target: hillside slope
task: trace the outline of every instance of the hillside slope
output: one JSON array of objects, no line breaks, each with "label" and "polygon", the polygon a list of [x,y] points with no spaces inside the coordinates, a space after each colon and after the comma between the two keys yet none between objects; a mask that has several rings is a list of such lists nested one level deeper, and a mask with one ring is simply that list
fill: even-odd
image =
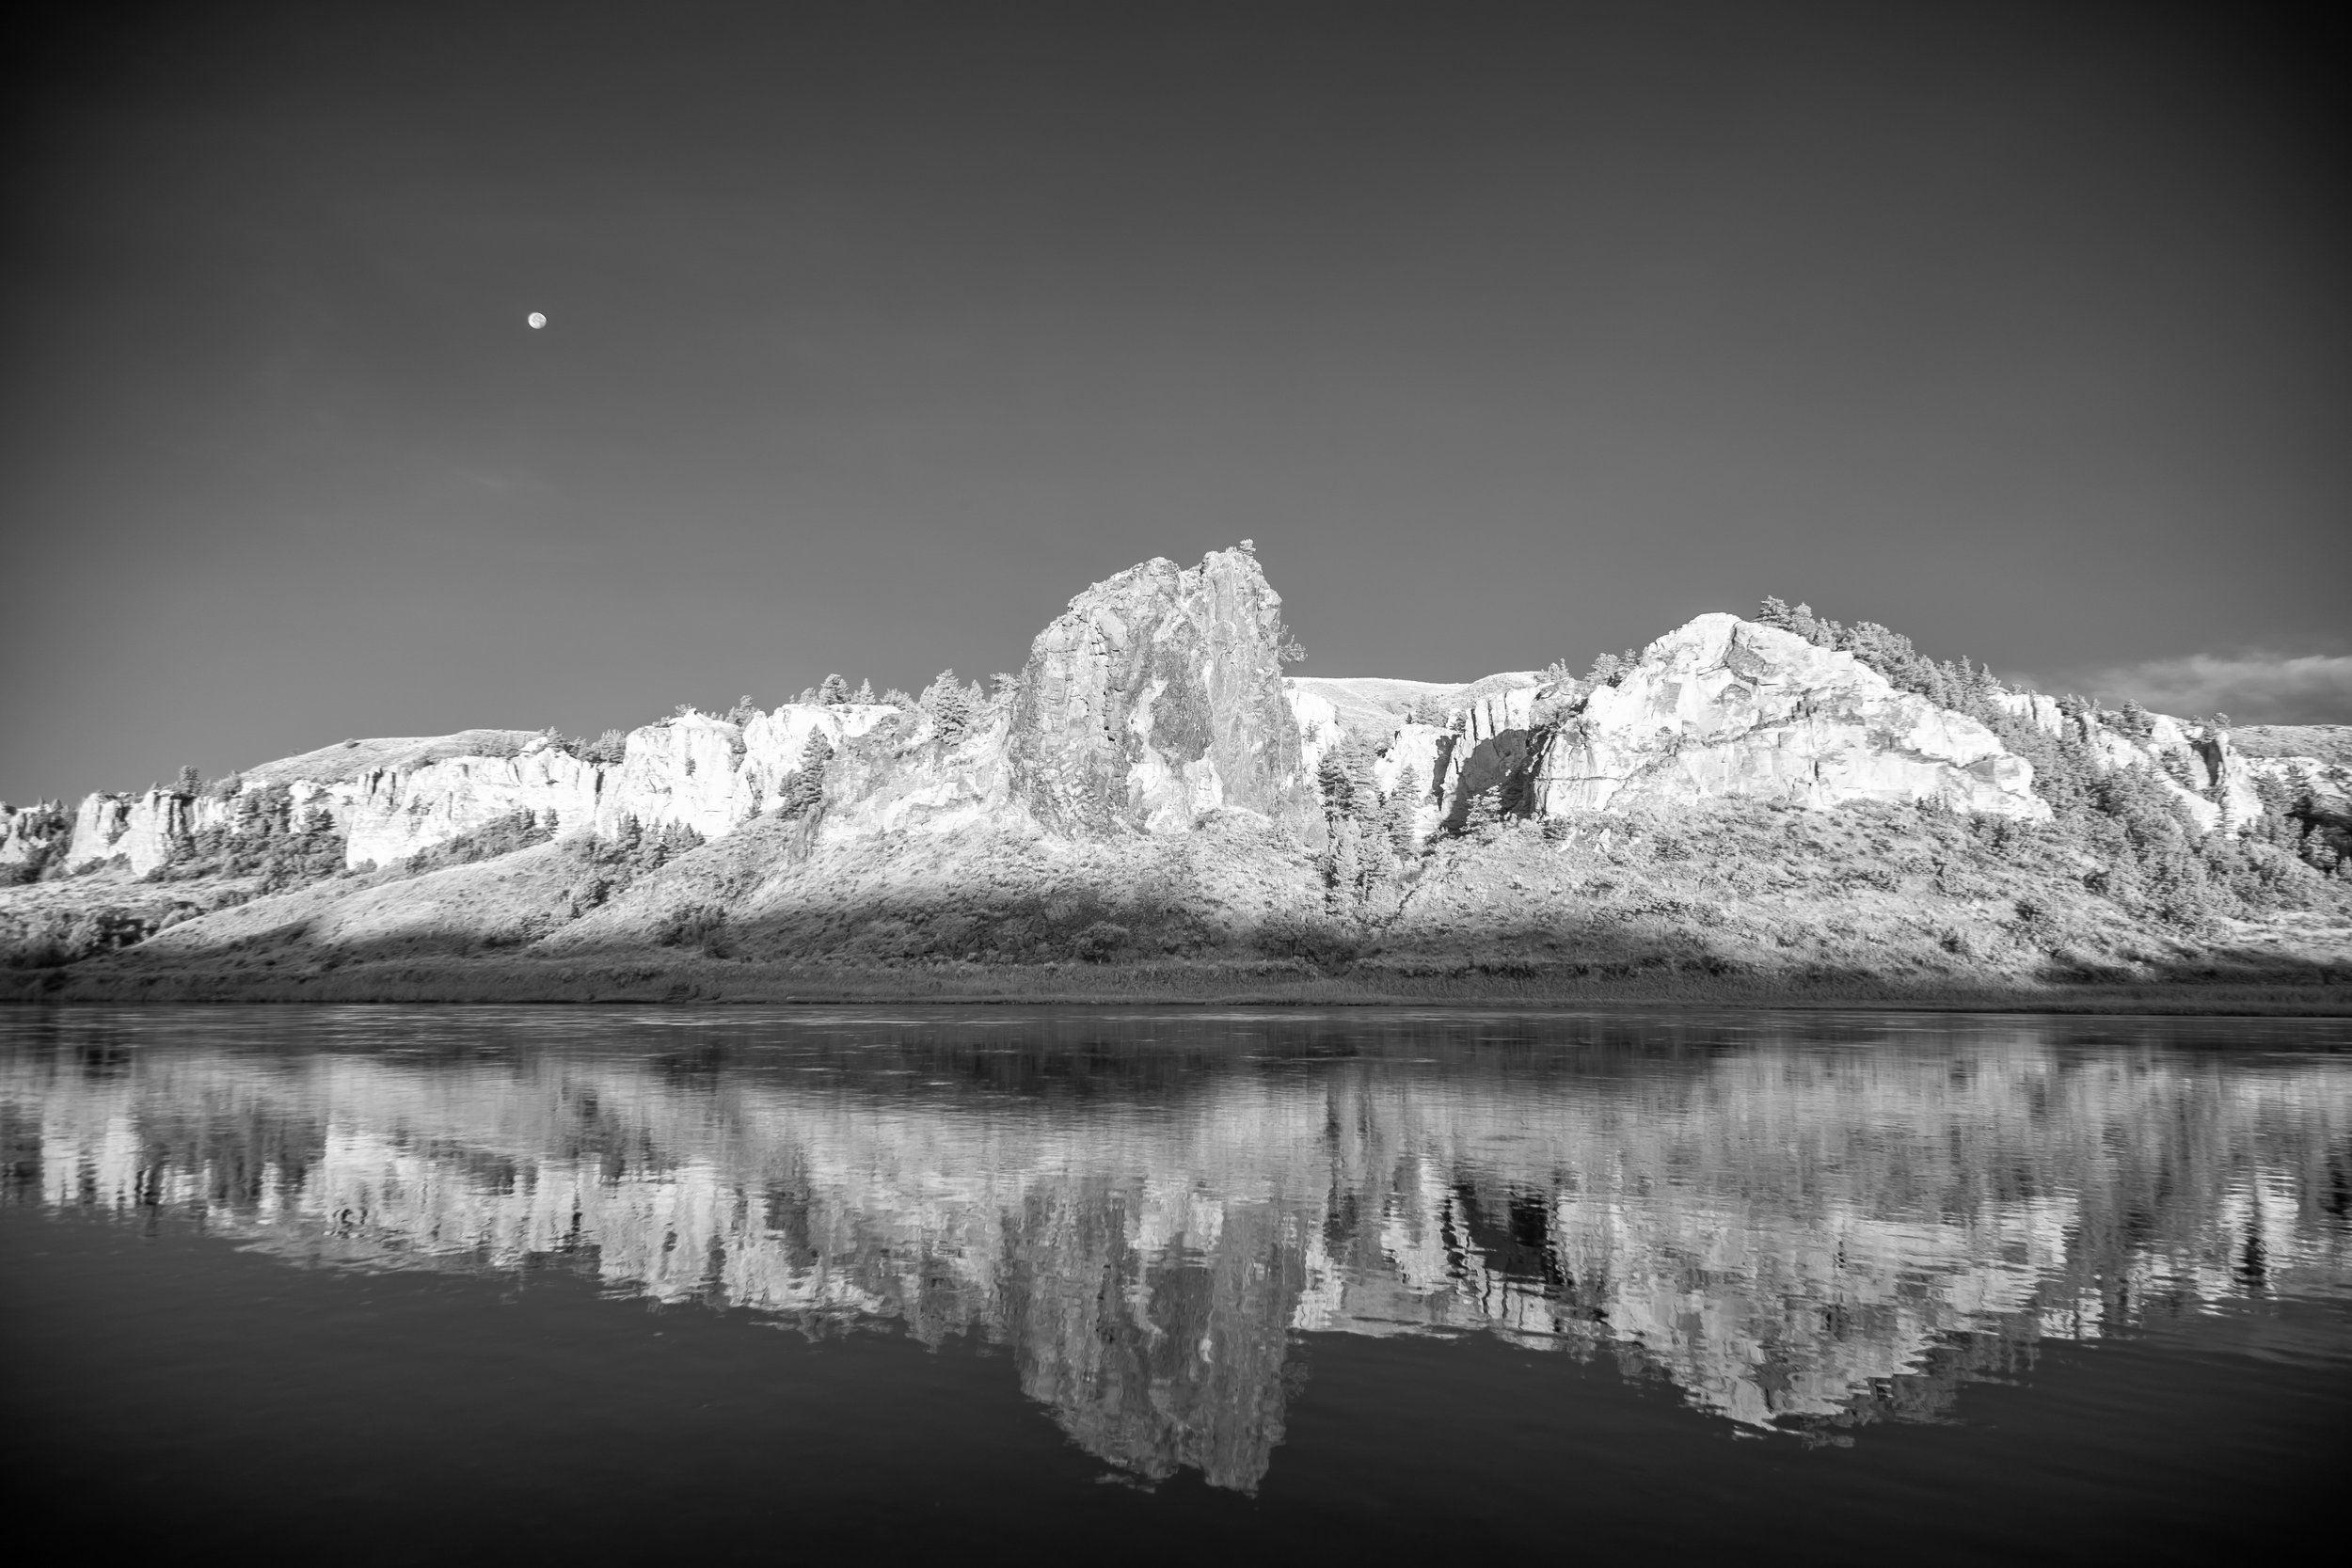
[{"label": "hillside slope", "polygon": [[1756,620],[1708,615],[1579,680],[1550,671],[1414,690],[1407,682],[1283,681],[1280,603],[1245,549],[1185,569],[1152,561],[1090,588],[1037,638],[1022,673],[992,695],[943,682],[915,705],[798,704],[720,718],[685,710],[602,750],[520,730],[330,746],[213,786],[10,812],[0,855],[16,884],[0,888],[0,989],[20,998],[912,994],[1698,995],[2054,999],[2082,987],[2287,989],[2260,1006],[2339,1006],[2352,971],[2352,819],[2344,768],[2323,756],[2241,753],[2229,736],[2170,719],[2010,692],[1967,666],[1935,666],[1883,627],[1844,628],[1768,606]]}]

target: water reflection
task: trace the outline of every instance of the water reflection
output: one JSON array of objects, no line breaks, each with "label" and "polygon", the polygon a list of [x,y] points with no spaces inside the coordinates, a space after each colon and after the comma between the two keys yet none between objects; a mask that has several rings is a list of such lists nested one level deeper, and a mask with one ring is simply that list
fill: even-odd
[{"label": "water reflection", "polygon": [[[1264,1475],[1297,1388],[1299,1335],[1486,1332],[1664,1376],[1694,1405],[1749,1428],[1817,1433],[1871,1420],[1947,1413],[1969,1377],[2010,1370],[2049,1337],[2094,1339],[2161,1317],[2259,1304],[2265,1296],[2352,1293],[2352,1057],[2306,1049],[2205,1049],[2155,1024],[2095,1038],[2049,1021],[1713,1021],[1672,1025],[1596,1019],[882,1017],[388,1012],[20,1016],[0,1022],[0,1137],[6,1137],[11,1198],[158,1221],[179,1215],[289,1258],[348,1266],[590,1269],[616,1292],[740,1307],[811,1329],[891,1322],[926,1342],[962,1333],[1009,1347],[1023,1388],[1088,1450],[1147,1479],[1198,1467],[1213,1484],[1249,1489]],[[2270,1045],[2325,1045],[2337,1032],[2269,1025]]]}]

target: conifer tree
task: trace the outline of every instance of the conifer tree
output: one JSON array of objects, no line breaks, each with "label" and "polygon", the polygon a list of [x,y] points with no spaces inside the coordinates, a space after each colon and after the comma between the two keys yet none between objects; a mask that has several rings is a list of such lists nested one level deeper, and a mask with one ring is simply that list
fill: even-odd
[{"label": "conifer tree", "polygon": [[836,673],[828,674],[818,689],[818,701],[826,706],[840,705],[849,700],[849,689],[843,677]]},{"label": "conifer tree", "polygon": [[782,792],[781,816],[801,816],[822,801],[827,771],[836,753],[822,729],[812,731],[799,756],[797,770],[787,780]]},{"label": "conifer tree", "polygon": [[855,704],[867,705],[875,703],[877,699],[870,679],[863,680],[853,695],[850,700]]},{"label": "conifer tree", "polygon": [[1327,749],[1318,762],[1317,784],[1327,820],[1336,823],[1350,817],[1356,810],[1355,784],[1343,752],[1343,740]]},{"label": "conifer tree", "polygon": [[1414,820],[1422,791],[1419,769],[1409,764],[1401,769],[1394,786],[1383,804],[1380,822],[1392,850],[1400,858],[1410,857],[1414,851],[1413,835]]},{"label": "conifer tree", "polygon": [[957,680],[953,668],[942,671],[925,689],[917,704],[931,720],[935,736],[945,743],[953,744],[961,739],[971,726],[977,705],[973,693]]},{"label": "conifer tree", "polygon": [[1360,831],[1353,820],[1343,818],[1334,823],[1331,832],[1331,845],[1325,860],[1325,878],[1330,902],[1335,908],[1343,909],[1354,902],[1360,893],[1361,864]]}]

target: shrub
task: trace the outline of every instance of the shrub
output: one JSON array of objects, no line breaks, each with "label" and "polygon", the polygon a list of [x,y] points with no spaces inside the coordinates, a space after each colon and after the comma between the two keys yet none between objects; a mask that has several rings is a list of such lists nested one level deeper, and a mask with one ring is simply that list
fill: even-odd
[{"label": "shrub", "polygon": [[694,945],[705,942],[724,927],[727,915],[723,908],[712,904],[696,904],[681,908],[668,914],[652,936],[656,945],[674,946]]},{"label": "shrub", "polygon": [[1589,687],[1619,687],[1639,660],[1639,651],[1629,648],[1621,655],[1604,653],[1597,657],[1584,678]]},{"label": "shrub", "polygon": [[1078,933],[1073,942],[1073,950],[1078,958],[1089,962],[1108,961],[1130,944],[1131,934],[1127,927],[1109,921],[1098,921]]},{"label": "shrub", "polygon": [[344,870],[347,838],[329,814],[316,806],[295,810],[290,786],[280,784],[239,792],[230,822],[200,829],[176,844],[168,863],[148,874],[151,883],[189,880],[216,876],[257,876],[263,893],[285,891],[339,875]]},{"label": "shrub", "polygon": [[528,809],[518,809],[469,832],[408,856],[404,865],[412,875],[494,858],[551,840],[560,827],[555,811],[535,813]]},{"label": "shrub", "polygon": [[1320,967],[1339,967],[1352,962],[1363,951],[1363,939],[1351,924],[1306,915],[1283,914],[1270,917],[1258,927],[1257,942],[1262,950],[1273,956],[1299,958]]},{"label": "shrub", "polygon": [[582,742],[575,753],[582,761],[596,766],[606,767],[617,766],[624,760],[627,747],[627,734],[621,730],[608,728],[596,741]]},{"label": "shrub", "polygon": [[[1986,666],[1931,660],[1900,634],[1868,621],[1848,626],[1768,597],[1756,617],[1827,648],[1850,653],[1897,687],[1983,723],[2034,768],[2034,790],[2053,810],[2052,825],[2041,830],[2005,818],[1979,818],[1973,830],[1981,841],[2003,855],[2032,854],[2040,844],[2090,855],[2099,863],[2084,885],[2129,910],[2193,927],[2225,914],[2253,914],[2307,904],[2320,895],[2338,858],[2323,834],[2313,835],[2284,800],[2265,795],[2265,817],[2251,836],[2286,848],[2295,864],[2247,862],[2241,844],[2223,833],[2201,834],[2153,767],[2108,768],[2091,741],[2100,725],[2142,738],[2153,733],[2153,717],[2134,701],[2113,715],[2083,697],[2060,697],[2061,727],[2056,736],[2008,712],[1994,700],[2007,690]],[[2186,769],[2173,759],[2156,765],[2184,782]]]},{"label": "shrub", "polygon": [[1446,731],[1453,727],[1453,711],[1434,695],[1422,695],[1412,704],[1408,713],[1409,721]]}]

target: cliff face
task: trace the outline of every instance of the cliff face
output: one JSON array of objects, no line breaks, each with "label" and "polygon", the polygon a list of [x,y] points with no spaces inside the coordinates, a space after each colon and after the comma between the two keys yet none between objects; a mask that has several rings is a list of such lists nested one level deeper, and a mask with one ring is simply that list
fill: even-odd
[{"label": "cliff face", "polygon": [[2251,828],[2265,811],[2256,782],[2265,770],[2240,757],[2229,733],[2161,714],[2149,714],[2146,734],[2134,734],[2119,726],[2119,715],[2093,710],[2069,714],[2051,697],[2036,693],[2000,693],[1993,700],[2013,717],[2025,720],[2053,737],[2074,736],[2086,746],[2102,768],[2147,768],[2198,831],[2208,832],[2225,828],[2241,832]]},{"label": "cliff face", "polygon": [[[1185,568],[1155,559],[1085,590],[1038,638],[1010,689],[966,711],[792,704],[739,723],[690,711],[635,731],[609,764],[527,731],[342,742],[196,792],[90,796],[69,827],[56,810],[8,813],[0,828],[0,884],[111,864],[170,876],[132,897],[157,963],[234,939],[391,953],[430,941],[553,954],[708,943],[714,956],[783,962],[831,953],[845,961],[1105,962],[1248,950],[1287,958],[1323,951],[1322,923],[1354,923],[1391,945],[1537,942],[1549,954],[1628,883],[1610,855],[1653,814],[1709,838],[1692,863],[1732,866],[1760,815],[1740,800],[1824,808],[1938,802],[1959,813],[2046,819],[2030,764],[1984,724],[1899,689],[1851,656],[1732,615],[1705,615],[1654,643],[1611,686],[1521,671],[1450,688],[1391,681],[1282,680],[1280,603],[1246,548]],[[2059,739],[2061,758],[2150,770],[2200,827],[2268,825],[2264,843],[2352,845],[2347,775],[2286,758],[2241,759],[2225,736],[2159,716],[2100,719],[2029,694],[2005,694],[2010,714]],[[2086,869],[2050,848],[2026,886],[1947,877],[1917,888],[1880,867],[1866,885],[1957,922],[1998,890],[2055,920],[2083,890]],[[1843,854],[1838,823],[1818,821],[1748,847],[1754,862]],[[72,899],[44,883],[0,888],[0,917],[47,932]],[[1723,942],[1772,960],[1790,950],[1769,910],[1744,927],[1709,902]],[[1468,834],[1419,854],[1439,829],[1482,826],[1498,816],[1608,820],[1539,834]],[[420,875],[408,858],[469,837],[479,867]],[[1919,939],[1984,968],[1990,948],[1955,926]],[[1504,839],[1530,859],[1488,876],[1463,853]],[[1903,813],[1903,833],[1970,836],[1943,815]],[[377,879],[325,879],[338,851],[320,816],[341,833],[346,868],[381,867]],[[796,788],[814,737],[830,748],[820,789]],[[1324,802],[1318,773],[1341,746],[1350,784]],[[1649,890],[1675,919],[1700,919],[1679,883]],[[1609,862],[1582,884],[1563,879],[1572,853]],[[1992,721],[2039,758],[2041,739],[1994,715]],[[1773,895],[1753,864],[1736,898]],[[1401,719],[1438,705],[1453,703],[1443,725]],[[2262,815],[2291,791],[2296,823]],[[241,913],[217,907],[276,888]],[[120,878],[74,882],[78,899]],[[706,843],[689,856],[675,826]]]},{"label": "cliff face", "polygon": [[[2050,810],[2032,791],[2032,768],[1979,722],[1899,690],[1848,654],[1827,652],[1794,635],[1724,614],[1705,615],[1651,644],[1618,686],[1539,685],[1527,676],[1478,683],[1446,732],[1417,723],[1399,724],[1379,739],[1382,766],[1375,775],[1384,791],[1409,769],[1427,792],[1422,834],[1438,820],[1462,821],[1474,800],[1490,795],[1505,814],[1556,817],[1723,798],[1778,800],[1823,809],[1856,800],[1938,800],[1958,811],[2043,820]],[[1304,692],[1296,698],[1302,731],[1327,735],[1335,720]]]},{"label": "cliff face", "polygon": [[135,875],[143,875],[169,863],[175,844],[184,839],[197,824],[196,801],[164,790],[152,789],[141,795],[95,794],[86,798],[77,810],[69,849],[70,863],[78,867],[122,857]]},{"label": "cliff face", "polygon": [[[777,804],[811,735],[822,733],[837,747],[897,711],[882,705],[788,705],[742,725],[693,712],[641,728],[628,736],[622,761],[609,767],[581,761],[542,736],[485,731],[431,740],[349,743],[251,770],[227,789],[189,797],[162,789],[136,795],[94,794],[82,800],[74,820],[68,863],[81,870],[121,857],[134,875],[144,875],[183,857],[194,835],[208,829],[234,829],[242,798],[260,790],[283,789],[295,817],[322,812],[345,837],[347,865],[389,865],[526,811],[565,832],[590,828],[610,838],[631,817],[649,829],[681,824],[713,839]],[[10,828],[13,858],[24,859],[32,837]]]},{"label": "cliff face", "polygon": [[0,871],[21,874],[38,871],[70,838],[72,823],[57,801],[46,801],[30,807],[12,808],[0,801]]},{"label": "cliff face", "polygon": [[1047,828],[1062,832],[1101,831],[1120,825],[1160,832],[1183,829],[1202,812],[1239,807],[1304,829],[1313,820],[1311,785],[1280,676],[1280,603],[1248,550],[1213,551],[1197,569],[1182,570],[1164,559],[1146,562],[1090,588],[1036,639],[1013,705],[1007,742],[1013,795]]},{"label": "cliff face", "polygon": [[[348,742],[251,770],[225,792],[87,796],[75,816],[69,862],[81,870],[119,858],[138,876],[183,859],[195,833],[235,825],[242,793],[282,788],[296,814],[324,813],[346,838],[348,865],[389,865],[526,811],[567,832],[589,827],[609,838],[630,817],[648,829],[681,825],[716,839],[779,805],[814,734],[836,751],[822,832],[829,841],[902,831],[949,832],[993,823],[1072,832],[1184,830],[1203,811],[1238,806],[1301,828],[1312,821],[1312,793],[1279,677],[1279,602],[1248,551],[1216,552],[1189,571],[1156,560],[1089,589],[1037,639],[1012,707],[983,715],[968,735],[943,738],[929,718],[879,705],[787,705],[741,725],[693,711],[632,731],[618,764],[591,764],[529,732],[478,730],[444,737]],[[46,840],[32,813],[11,814],[0,845],[0,863],[28,862]]]},{"label": "cliff face", "polygon": [[2049,807],[2031,792],[2032,769],[1980,723],[1901,691],[1848,654],[1828,652],[1793,634],[1725,615],[1710,613],[1653,642],[1619,686],[1597,688],[1546,749],[1535,775],[1534,805],[1545,816],[1723,796],[1786,800],[1821,808],[1854,800],[1903,801],[1937,800],[1957,810],[2032,819],[2047,818]]}]

